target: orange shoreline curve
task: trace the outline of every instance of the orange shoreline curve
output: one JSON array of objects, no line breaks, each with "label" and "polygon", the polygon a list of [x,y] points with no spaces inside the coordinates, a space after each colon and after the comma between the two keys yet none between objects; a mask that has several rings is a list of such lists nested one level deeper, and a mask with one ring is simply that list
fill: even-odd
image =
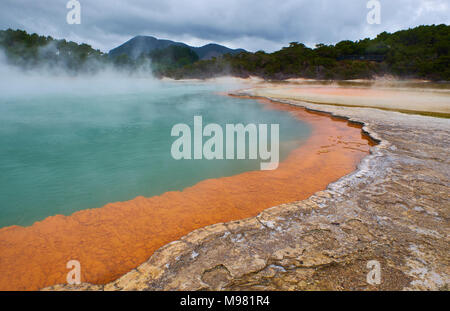
[{"label": "orange shoreline curve", "polygon": [[28,227],[11,226],[0,229],[0,290],[35,290],[52,285],[65,283],[68,270],[65,266],[69,260],[78,260],[81,264],[81,282],[104,284],[114,280],[146,261],[160,247],[180,238],[193,230],[213,224],[231,221],[255,216],[265,209],[281,204],[302,200],[327,187],[330,183],[355,170],[361,159],[368,154],[372,142],[362,134],[360,126],[352,125],[346,121],[306,111],[302,108],[261,100],[266,108],[284,110],[312,126],[312,133],[305,143],[290,153],[286,160],[282,162],[277,170],[247,172],[230,177],[206,180],[179,192],[169,192],[149,198],[141,197],[125,202],[110,203],[101,208],[78,211],[70,216],[60,215],[49,217]]}]

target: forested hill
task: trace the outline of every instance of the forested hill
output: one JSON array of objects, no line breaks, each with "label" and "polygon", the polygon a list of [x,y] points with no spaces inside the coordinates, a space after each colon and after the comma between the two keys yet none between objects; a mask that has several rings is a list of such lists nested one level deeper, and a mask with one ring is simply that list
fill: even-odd
[{"label": "forested hill", "polygon": [[78,44],[74,42],[63,40],[58,40],[48,36],[41,36],[37,34],[29,34],[22,30],[0,30],[0,58],[4,54],[7,64],[15,66],[27,70],[43,69],[56,74],[61,73],[75,75],[85,73],[95,73],[106,68],[111,68],[128,73],[132,73],[138,71],[152,73],[158,75],[162,71],[174,70],[195,62],[199,60],[199,56],[188,47],[171,45],[167,47],[154,50],[147,54],[141,54],[138,58],[134,59],[124,54],[116,56],[112,56],[95,49],[86,44]]},{"label": "forested hill", "polygon": [[84,44],[78,44],[74,42],[69,42],[65,40],[57,40],[49,36],[40,36],[36,34],[28,34],[26,31],[9,29],[4,31],[0,31],[0,50],[5,56],[8,63],[25,69],[34,69],[37,67],[46,67],[46,69],[63,70],[75,73],[82,71],[92,71],[97,69],[107,63],[107,56],[99,50],[93,49],[90,45]]},{"label": "forested hill", "polygon": [[[418,27],[393,33],[383,32],[373,39],[365,39],[357,41],[343,41],[333,45],[318,44],[315,48],[310,48],[301,43],[293,42],[287,47],[273,53],[259,51],[255,53],[241,52],[235,55],[227,54],[207,60],[201,60],[198,54],[188,47],[172,45],[165,48],[156,49],[147,54],[141,54],[136,60],[124,54],[114,57],[97,50],[86,44],[80,44],[27,33],[20,30],[10,30],[0,31],[0,51],[4,52],[9,63],[24,68],[32,69],[42,66],[56,70],[63,69],[75,74],[82,72],[94,72],[111,65],[118,69],[130,72],[138,70],[150,70],[157,76],[165,76],[175,78],[207,78],[228,75],[241,77],[258,76],[267,79],[279,80],[289,78],[337,79],[352,79],[373,78],[377,76],[390,75],[401,78],[414,78],[450,81],[450,25],[433,25]],[[147,66],[151,59],[151,69]]]},{"label": "forested hill", "polygon": [[177,70],[169,71],[164,74],[176,78],[207,78],[226,74],[235,76],[246,77],[252,75],[270,79],[282,79],[299,77],[321,79],[352,79],[371,78],[384,75],[392,75],[402,78],[418,78],[450,81],[450,58],[449,54],[450,46],[450,25],[433,25],[418,27],[393,33],[383,32],[373,39],[365,39],[357,41],[342,41],[334,45],[319,44],[314,48],[308,48],[304,44],[293,42],[287,47],[271,54],[260,51],[253,53],[244,52],[234,56],[226,55],[222,58],[205,61],[200,61]]},{"label": "forested hill", "polygon": [[246,51],[242,49],[233,49],[220,45],[211,43],[200,47],[193,47],[181,42],[176,42],[169,40],[164,40],[149,36],[137,36],[108,52],[110,56],[118,56],[125,54],[132,59],[136,59],[143,54],[145,55],[157,50],[163,50],[171,46],[186,47],[188,48],[198,55],[200,60],[209,59],[213,57],[219,57],[225,54],[230,54],[234,55]]}]

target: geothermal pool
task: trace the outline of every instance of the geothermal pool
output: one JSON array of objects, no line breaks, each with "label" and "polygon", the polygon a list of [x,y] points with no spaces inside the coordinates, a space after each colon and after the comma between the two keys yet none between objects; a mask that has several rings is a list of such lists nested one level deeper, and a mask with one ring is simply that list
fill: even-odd
[{"label": "geothermal pool", "polygon": [[222,96],[216,93],[225,90],[225,86],[216,84],[159,83],[154,82],[147,88],[103,92],[99,89],[90,89],[77,92],[65,92],[49,91],[32,95],[0,96],[0,227],[15,225],[27,226],[56,214],[68,215],[80,210],[100,207],[111,202],[130,200],[138,196],[151,197],[169,191],[179,191],[194,185],[202,180],[234,175],[247,171],[258,170],[261,160],[175,160],[171,155],[171,145],[177,139],[171,136],[171,128],[178,123],[185,123],[192,128],[194,116],[202,116],[204,124],[216,123],[225,128],[225,124],[280,124],[280,154],[282,160],[310,135],[310,126],[296,120],[287,112],[267,109],[257,101]]},{"label": "geothermal pool", "polygon": [[[67,96],[69,89],[60,94],[42,94],[39,89],[33,98],[3,97],[0,106],[0,140],[1,144],[0,213],[3,227],[0,231],[0,290],[34,290],[66,282],[67,263],[72,260],[80,261],[82,282],[102,284],[112,281],[143,263],[159,248],[197,229],[213,224],[252,217],[270,207],[305,199],[355,169],[360,160],[368,154],[371,142],[362,135],[360,127],[324,114],[308,112],[301,108],[262,100],[222,96],[219,92],[236,89],[236,85],[168,83],[150,87],[110,90],[114,95],[96,89],[88,94]],[[171,156],[171,128],[176,123],[192,123],[195,115],[202,115],[204,123],[279,124],[281,162],[276,170],[260,171],[261,160],[216,160],[176,161]]]}]

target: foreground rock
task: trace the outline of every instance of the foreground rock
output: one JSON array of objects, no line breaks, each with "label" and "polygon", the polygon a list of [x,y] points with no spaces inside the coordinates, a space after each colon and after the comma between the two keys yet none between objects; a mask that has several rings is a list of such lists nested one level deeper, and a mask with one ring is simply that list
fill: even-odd
[{"label": "foreground rock", "polygon": [[[255,218],[215,225],[194,231],[180,240],[159,249],[148,261],[119,279],[106,285],[54,286],[46,290],[421,290],[448,290],[450,270],[449,216],[450,212],[450,120],[390,112],[367,108],[351,108],[311,104],[287,100],[280,101],[345,117],[364,125],[364,131],[380,142],[360,164],[357,171],[330,185],[327,190],[318,193],[307,200],[268,209]],[[368,271],[367,262],[377,260],[381,266],[381,284],[369,285],[366,280]]]}]

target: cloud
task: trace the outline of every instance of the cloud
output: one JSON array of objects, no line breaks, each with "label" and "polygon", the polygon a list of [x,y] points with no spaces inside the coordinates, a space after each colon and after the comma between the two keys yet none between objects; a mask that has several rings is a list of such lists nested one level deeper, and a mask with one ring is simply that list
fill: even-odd
[{"label": "cloud", "polygon": [[368,25],[366,19],[367,12],[367,0],[191,0],[79,0],[81,4],[82,21],[81,25],[67,25],[66,20],[66,0],[48,0],[44,1],[22,0],[2,0],[0,4],[0,29],[18,28],[37,33],[91,44],[94,47],[106,51],[137,35],[151,35],[161,38],[184,41],[189,44],[200,45],[210,42],[216,42],[236,48],[241,47],[253,51],[261,49],[268,51],[274,51],[293,41],[301,42],[311,45],[318,43],[335,43],[345,39],[354,40],[374,36],[383,31],[391,32],[424,24],[449,24],[450,16],[448,0],[380,0],[382,12],[380,25]]}]

